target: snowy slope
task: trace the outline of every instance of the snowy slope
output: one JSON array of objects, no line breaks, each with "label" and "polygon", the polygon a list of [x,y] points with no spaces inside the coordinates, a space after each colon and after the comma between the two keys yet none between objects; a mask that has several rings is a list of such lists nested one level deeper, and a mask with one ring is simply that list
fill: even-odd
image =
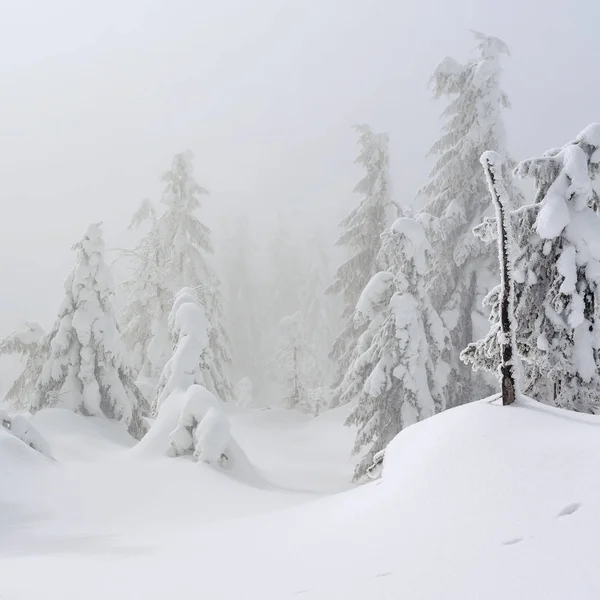
[{"label": "snowy slope", "polygon": [[[383,481],[326,497],[246,486],[202,465],[182,459],[140,460],[118,444],[93,462],[77,462],[64,450],[54,452],[62,463],[47,463],[29,455],[31,464],[19,463],[20,474],[11,469],[10,486],[4,485],[4,471],[0,472],[0,502],[18,513],[18,518],[0,520],[0,596],[3,600],[46,599],[161,599],[176,596],[234,600],[274,600],[301,598],[313,600],[444,599],[591,599],[600,597],[597,549],[600,536],[600,478],[600,419],[561,411],[524,400],[509,408],[487,400],[448,411],[405,430],[388,449]],[[256,467],[275,478],[286,458],[286,438],[269,430],[282,424],[275,414],[266,411],[237,416],[238,440],[255,447],[245,449],[253,460],[266,457],[266,439],[272,444],[270,463]],[[292,426],[299,441],[303,429],[307,448],[341,432],[341,416]],[[328,469],[313,454],[308,450],[305,468],[299,470],[302,487],[309,482],[310,460],[315,464],[316,490]],[[41,418],[35,423],[49,441],[53,437]],[[6,469],[6,448],[0,443],[0,469]],[[275,457],[280,451],[284,461],[277,467]]]}]

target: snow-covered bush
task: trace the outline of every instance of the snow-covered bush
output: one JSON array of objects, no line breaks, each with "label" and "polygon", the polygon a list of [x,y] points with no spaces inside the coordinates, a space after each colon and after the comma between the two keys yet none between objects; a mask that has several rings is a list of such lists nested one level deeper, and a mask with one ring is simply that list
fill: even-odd
[{"label": "snow-covered bush", "polygon": [[237,405],[244,407],[248,407],[252,405],[254,400],[253,395],[253,385],[252,381],[249,377],[245,376],[240,379],[237,383],[235,387],[235,396],[237,400]]},{"label": "snow-covered bush", "polygon": [[47,339],[48,350],[35,385],[35,390],[31,400],[31,410],[35,412],[43,408],[57,406],[70,409],[86,416],[100,415],[123,422],[132,436],[140,440],[147,428],[144,417],[148,412],[147,402],[135,384],[133,372],[128,363],[113,307],[114,292],[110,273],[104,261],[104,244],[99,223],[90,226],[82,240],[74,246],[77,256],[77,264],[65,283],[65,297],[60,307],[58,317]]},{"label": "snow-covered bush", "polygon": [[195,291],[189,288],[182,288],[175,297],[169,319],[169,331],[174,347],[174,352],[162,371],[157,388],[153,409],[155,414],[158,410],[163,401],[175,390],[186,391],[192,384],[200,384],[217,393],[214,384],[213,377],[215,370],[210,342],[211,325],[207,317],[204,305],[197,299]]},{"label": "snow-covered bush", "polygon": [[187,400],[180,414],[176,429],[169,436],[170,443],[169,452],[171,456],[191,455],[197,460],[210,464],[227,465],[227,457],[226,452],[231,440],[230,426],[229,421],[217,399],[201,386],[192,386],[186,394]]},{"label": "snow-covered bush", "polygon": [[48,339],[42,327],[38,323],[26,322],[21,330],[15,332],[0,341],[0,356],[7,355],[20,355],[25,364],[23,369],[4,396],[4,400],[8,402],[18,410],[28,407],[35,389],[36,382],[40,374],[43,363],[48,350]]},{"label": "snow-covered bush", "polygon": [[[532,177],[535,181],[536,195],[534,204],[517,210],[512,215],[512,227],[517,248],[514,259],[515,317],[516,348],[523,364],[523,392],[541,401],[549,401],[560,407],[589,412],[600,411],[600,298],[598,289],[600,282],[600,216],[594,211],[598,203],[600,183],[600,124],[593,124],[582,131],[574,141],[558,149],[549,150],[542,157],[522,161],[515,171],[521,177]],[[487,337],[473,345],[465,352],[465,357],[477,368],[496,369],[499,359],[498,331],[499,327],[498,289],[487,298],[492,305],[492,326]]]},{"label": "snow-covered bush", "polygon": [[479,162],[482,152],[490,150],[498,152],[504,165],[504,179],[517,207],[521,202],[511,183],[510,168],[514,163],[507,153],[502,111],[509,107],[509,100],[500,87],[501,57],[510,53],[506,44],[497,38],[475,33],[478,55],[464,65],[451,58],[443,59],[431,78],[435,98],[448,97],[450,101],[442,116],[446,119],[441,138],[431,147],[430,154],[437,156],[429,181],[420,191],[426,201],[424,211],[428,216],[427,231],[433,250],[429,275],[432,300],[451,336],[451,370],[448,388],[448,407],[460,404],[468,399],[485,396],[491,391],[484,378],[475,374],[459,360],[459,352],[485,332],[486,316],[482,304],[483,299],[497,280],[498,269],[495,246],[482,242],[473,235],[473,228],[482,222],[486,214],[492,214],[485,177]]},{"label": "snow-covered bush", "polygon": [[31,421],[21,414],[16,414],[10,415],[4,410],[0,408],[0,426],[7,430],[13,435],[35,450],[47,457],[53,460],[53,456],[49,445],[38,430],[34,426]]},{"label": "snow-covered bush", "polygon": [[365,175],[356,186],[354,191],[361,196],[361,201],[340,224],[343,231],[336,244],[345,247],[349,256],[337,269],[333,283],[326,289],[327,293],[341,295],[344,305],[342,330],[335,341],[330,356],[336,362],[332,406],[348,402],[354,399],[358,391],[347,387],[347,373],[361,351],[356,345],[365,328],[356,328],[353,318],[357,302],[363,290],[373,275],[379,271],[376,258],[381,246],[381,235],[394,221],[398,215],[398,208],[391,197],[391,187],[389,169],[388,136],[384,134],[375,134],[366,124],[356,128],[359,134],[360,153],[356,161],[366,170]]},{"label": "snow-covered bush", "polygon": [[308,391],[308,401],[309,413],[314,416],[317,416],[331,406],[333,391],[330,387],[316,387],[318,388],[313,388]]},{"label": "snow-covered bush", "polygon": [[387,268],[372,278],[358,302],[355,319],[368,324],[358,344],[365,350],[355,362],[347,380],[348,384],[361,391],[358,403],[347,419],[347,425],[357,425],[359,429],[354,447],[355,454],[368,445],[368,450],[355,470],[355,480],[361,480],[373,465],[375,459],[400,430],[445,408],[445,390],[449,370],[443,356],[447,353],[448,335],[440,317],[433,307],[426,288],[426,278],[430,248],[423,227],[417,220],[403,217],[397,220],[383,237],[383,244],[377,261]]},{"label": "snow-covered bush", "polygon": [[256,474],[245,454],[231,435],[229,420],[224,409],[224,403],[203,386],[194,384],[185,391],[177,390],[170,394],[161,405],[155,422],[148,434],[133,451],[138,454],[160,454],[172,457],[189,456],[195,461],[218,466],[243,478],[255,478]]}]

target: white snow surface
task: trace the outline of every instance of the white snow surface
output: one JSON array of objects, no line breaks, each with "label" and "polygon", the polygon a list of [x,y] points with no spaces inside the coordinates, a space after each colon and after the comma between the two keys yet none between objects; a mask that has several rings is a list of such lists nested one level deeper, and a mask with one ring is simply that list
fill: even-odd
[{"label": "white snow surface", "polygon": [[[344,492],[352,467],[345,458],[353,433],[341,426],[348,408],[336,409],[314,419],[290,411],[248,411],[229,407],[233,433],[258,471],[271,483],[267,488],[248,485],[186,457],[137,456],[122,425],[57,409],[42,410],[33,421],[54,448],[57,462],[50,461],[0,428],[0,593],[2,600],[157,599],[194,595],[220,600],[366,600],[417,599],[421,600],[592,599],[600,597],[597,545],[600,534],[600,482],[597,473],[600,456],[600,418],[555,409],[524,399],[506,408],[493,398],[452,409],[405,429],[387,448],[381,480]],[[289,491],[293,479],[302,492]]]}]

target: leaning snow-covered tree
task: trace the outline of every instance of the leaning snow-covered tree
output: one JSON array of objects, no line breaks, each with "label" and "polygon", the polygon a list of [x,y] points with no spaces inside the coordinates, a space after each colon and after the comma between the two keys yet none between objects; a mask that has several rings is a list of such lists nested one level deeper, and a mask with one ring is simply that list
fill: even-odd
[{"label": "leaning snow-covered tree", "polygon": [[330,356],[336,364],[336,372],[334,377],[332,407],[353,399],[344,385],[344,379],[357,353],[357,342],[364,329],[356,327],[353,318],[355,306],[364,288],[374,274],[379,270],[376,263],[376,258],[381,246],[381,235],[394,221],[398,215],[398,208],[391,198],[391,189],[389,169],[388,136],[384,134],[376,134],[366,125],[356,127],[359,134],[360,154],[356,160],[365,170],[365,174],[353,191],[361,196],[360,204],[339,224],[343,231],[336,244],[345,247],[349,256],[345,262],[338,267],[333,283],[326,289],[327,293],[338,294],[342,297],[344,305],[342,316],[343,320],[342,329],[334,343]]},{"label": "leaning snow-covered tree", "polygon": [[200,207],[200,196],[208,192],[196,182],[194,177],[191,152],[175,154],[170,170],[163,175],[164,188],[162,200],[165,210],[158,216],[144,204],[135,216],[132,225],[137,225],[146,218],[151,219],[151,228],[134,253],[135,270],[127,285],[131,299],[122,317],[130,347],[136,347],[151,362],[146,371],[150,377],[157,378],[170,354],[165,347],[167,336],[167,321],[174,295],[184,287],[194,288],[211,324],[210,342],[216,373],[214,384],[217,395],[224,401],[230,400],[233,394],[227,370],[231,361],[228,348],[228,339],[224,328],[220,292],[220,282],[209,258],[213,251],[210,229],[203,224],[195,214]]},{"label": "leaning snow-covered tree", "polygon": [[36,382],[41,372],[42,366],[48,350],[46,337],[43,328],[37,323],[26,322],[21,330],[15,332],[0,341],[0,356],[7,355],[19,355],[24,362],[24,367],[19,376],[14,381],[4,396],[4,400],[8,402],[17,410],[23,410],[28,406],[35,389]]},{"label": "leaning snow-covered tree", "polygon": [[483,311],[483,300],[497,280],[498,267],[495,246],[483,243],[473,235],[473,230],[491,210],[485,176],[478,160],[485,150],[498,152],[504,166],[504,179],[516,206],[521,204],[520,196],[512,184],[510,169],[514,164],[507,152],[502,113],[510,104],[500,85],[500,56],[509,53],[506,44],[499,39],[475,33],[478,56],[464,65],[448,57],[437,68],[431,79],[435,98],[446,96],[451,99],[443,114],[446,121],[443,136],[431,147],[430,154],[437,156],[429,181],[419,192],[428,200],[423,212],[431,216],[427,232],[433,248],[430,275],[430,291],[433,302],[451,335],[452,355],[449,360],[452,368],[448,388],[448,405],[453,406],[487,394],[490,390],[483,376],[475,374],[459,360],[459,352],[486,331],[486,315]]},{"label": "leaning snow-covered tree", "polygon": [[219,378],[219,373],[215,371],[210,343],[211,325],[207,315],[205,307],[198,299],[194,290],[190,288],[183,288],[176,295],[169,318],[169,326],[170,336],[174,345],[174,352],[162,371],[157,387],[153,408],[153,413],[157,413],[163,403],[170,394],[177,390],[184,392],[192,385],[199,384],[215,393],[214,377]]},{"label": "leaning snow-covered tree", "polygon": [[148,411],[147,403],[134,382],[134,374],[127,361],[113,306],[114,291],[109,271],[104,260],[104,244],[99,223],[90,226],[82,240],[74,246],[77,256],[77,264],[65,282],[65,297],[60,307],[58,317],[47,339],[48,352],[36,383],[31,403],[32,411],[55,406],[68,408],[87,416],[103,415],[108,418],[123,421],[132,436],[140,439],[146,431],[144,416]]},{"label": "leaning snow-covered tree", "polygon": [[374,463],[374,458],[403,428],[428,417],[445,408],[445,392],[449,371],[444,355],[447,351],[448,333],[432,304],[426,288],[425,276],[428,270],[429,244],[422,226],[416,219],[399,218],[384,235],[378,261],[388,269],[375,275],[366,287],[357,305],[355,320],[369,324],[363,336],[369,340],[368,347],[354,364],[354,382],[364,382],[357,406],[347,419],[347,425],[357,425],[359,429],[353,451],[358,454],[368,445],[368,449],[355,471],[355,480],[362,480]]},{"label": "leaning snow-covered tree", "polygon": [[[514,259],[514,300],[516,349],[522,360],[523,392],[543,402],[580,411],[597,413],[600,409],[600,299],[598,287],[600,280],[600,216],[593,210],[598,202],[600,187],[600,124],[593,124],[581,132],[574,141],[561,148],[549,150],[542,157],[522,161],[515,171],[521,177],[531,177],[535,180],[536,194],[534,204],[520,208],[512,213],[512,230],[517,248]],[[492,306],[492,325],[487,337],[469,347],[463,357],[477,368],[495,370],[499,361],[498,331],[499,327],[499,290],[495,289],[487,299]]]},{"label": "leaning snow-covered tree", "polygon": [[311,350],[303,336],[301,324],[301,317],[298,312],[292,316],[282,319],[279,329],[279,346],[271,360],[273,370],[281,386],[284,406],[291,409],[298,409],[308,413],[314,413],[309,394],[309,379],[311,368],[314,364],[314,357]]}]

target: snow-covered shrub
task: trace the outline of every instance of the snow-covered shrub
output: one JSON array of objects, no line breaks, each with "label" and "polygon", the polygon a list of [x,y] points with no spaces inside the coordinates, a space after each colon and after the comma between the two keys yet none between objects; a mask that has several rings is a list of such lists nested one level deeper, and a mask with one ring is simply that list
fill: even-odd
[{"label": "snow-covered shrub", "polygon": [[420,191],[426,201],[427,231],[433,250],[429,275],[432,300],[451,336],[450,377],[448,387],[448,406],[460,405],[467,399],[485,396],[491,391],[483,376],[475,374],[459,360],[459,353],[485,331],[486,316],[481,302],[497,279],[498,270],[495,246],[483,243],[473,235],[473,228],[492,212],[484,173],[478,160],[484,151],[497,151],[504,165],[504,178],[517,207],[522,201],[511,183],[510,168],[514,163],[508,154],[502,113],[510,104],[500,85],[501,70],[500,58],[509,53],[506,44],[497,38],[475,33],[478,55],[464,65],[451,58],[444,59],[436,69],[431,79],[435,98],[448,97],[450,101],[442,116],[446,119],[442,136],[431,148],[430,154],[437,156],[429,181]]},{"label": "snow-covered shrub", "polygon": [[10,415],[4,410],[0,408],[0,426],[7,430],[13,435],[35,450],[47,457],[53,460],[53,456],[50,447],[39,431],[35,428],[31,421],[21,414]]},{"label": "snow-covered shrub", "polygon": [[[556,406],[589,412],[600,410],[600,238],[600,216],[594,211],[598,203],[600,184],[600,124],[593,124],[582,131],[574,141],[558,149],[549,150],[542,157],[522,161],[515,171],[521,177],[533,177],[536,187],[535,203],[512,212],[512,226],[516,247],[513,276],[515,292],[514,302],[516,347],[523,364],[523,392],[541,401],[552,401]],[[492,326],[486,338],[468,348],[464,356],[477,368],[496,369],[499,361],[498,333],[499,328],[498,289],[487,298],[492,307]]]},{"label": "snow-covered shrub", "polygon": [[104,259],[104,244],[99,223],[90,226],[82,240],[74,246],[77,256],[77,264],[65,282],[65,297],[60,307],[58,317],[47,339],[48,351],[37,379],[30,406],[34,412],[46,407],[58,406],[76,411],[86,416],[100,415],[123,422],[132,436],[140,440],[147,428],[144,417],[148,412],[147,402],[135,384],[133,371],[129,365],[122,342],[113,305],[114,294],[112,280]]},{"label": "snow-covered shrub", "polygon": [[308,390],[308,403],[310,414],[317,416],[331,406],[333,391],[330,387],[319,387]]},{"label": "snow-covered shrub", "polygon": [[[191,455],[195,460],[209,464],[214,464],[229,470],[234,469],[239,463],[247,460],[231,436],[229,420],[225,412],[221,401],[201,385],[192,385],[185,394],[178,415],[176,427],[168,436],[169,444],[167,452],[171,457]],[[167,410],[171,407],[166,402]]]},{"label": "snow-covered shrub", "polygon": [[176,390],[167,397],[160,407],[157,416],[148,433],[131,451],[135,455],[142,457],[184,457],[196,462],[206,463],[224,470],[227,474],[253,485],[264,485],[264,481],[257,473],[242,449],[231,435],[229,421],[225,411],[225,404],[202,385],[192,385],[186,391]]},{"label": "snow-covered shrub", "polygon": [[367,470],[367,475],[369,479],[377,479],[381,476],[383,469],[384,465],[385,453],[385,449],[376,453],[373,457],[373,461],[371,465]]},{"label": "snow-covered shrub", "polygon": [[352,364],[360,353],[357,345],[364,328],[357,328],[353,319],[356,305],[363,290],[373,275],[379,271],[376,258],[381,246],[381,235],[394,221],[398,215],[398,207],[392,199],[389,167],[388,134],[376,134],[366,125],[356,127],[359,134],[360,153],[356,161],[365,169],[365,175],[356,186],[354,191],[361,196],[361,201],[340,224],[343,231],[336,244],[345,247],[349,256],[337,269],[333,283],[326,289],[327,293],[341,295],[344,305],[343,315],[344,323],[342,329],[334,343],[330,357],[336,362],[336,373],[334,379],[334,392],[332,407],[355,399],[359,390],[348,388],[346,376]]},{"label": "snow-covered shrub", "polygon": [[358,403],[347,419],[347,425],[357,425],[359,429],[354,447],[355,454],[366,446],[370,447],[355,470],[355,479],[360,480],[365,476],[379,454],[400,430],[445,408],[445,390],[449,370],[443,356],[447,353],[448,333],[433,306],[425,285],[430,247],[423,228],[417,220],[403,217],[397,220],[383,237],[383,244],[377,260],[387,268],[372,278],[358,302],[355,318],[368,324],[358,344],[365,351],[355,362],[347,380],[347,384],[361,391]]},{"label": "snow-covered shrub", "polygon": [[252,405],[254,400],[253,397],[253,385],[252,381],[249,377],[245,376],[240,379],[237,383],[235,387],[235,395],[237,400],[237,404],[242,407],[248,407]]}]

